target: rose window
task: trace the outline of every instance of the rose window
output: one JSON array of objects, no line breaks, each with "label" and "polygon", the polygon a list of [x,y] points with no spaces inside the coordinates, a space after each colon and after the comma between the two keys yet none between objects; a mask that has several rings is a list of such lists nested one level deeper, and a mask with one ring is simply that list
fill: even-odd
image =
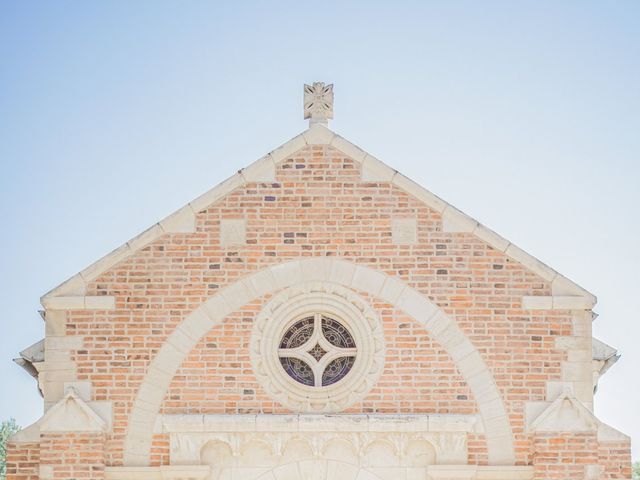
[{"label": "rose window", "polygon": [[319,413],[340,412],[364,398],[375,385],[384,368],[384,338],[381,319],[366,300],[350,289],[333,283],[309,282],[290,287],[277,294],[265,304],[255,320],[250,343],[250,352],[253,372],[269,396],[286,408],[295,412]]},{"label": "rose window", "polygon": [[334,384],[343,379],[351,370],[355,362],[357,353],[356,344],[351,333],[340,321],[323,314],[318,313],[297,321],[285,331],[279,344],[278,355],[281,364],[287,374],[298,383],[313,387],[322,387]]}]

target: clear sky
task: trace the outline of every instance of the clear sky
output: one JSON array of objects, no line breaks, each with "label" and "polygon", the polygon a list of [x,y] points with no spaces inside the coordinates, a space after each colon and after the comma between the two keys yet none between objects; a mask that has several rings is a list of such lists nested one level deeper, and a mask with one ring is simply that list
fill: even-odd
[{"label": "clear sky", "polygon": [[302,83],[322,80],[335,83],[335,118],[330,127],[495,230],[598,296],[595,336],[619,349],[623,357],[602,380],[595,402],[598,417],[635,437],[635,456],[640,458],[640,245],[640,1],[602,1],[276,2],[85,2],[0,1],[0,299],[2,306],[0,342],[0,418],[15,417],[24,427],[39,417],[42,406],[33,379],[10,361],[18,351],[44,337],[44,325],[37,312],[42,294],[187,202],[306,128],[302,115]]}]

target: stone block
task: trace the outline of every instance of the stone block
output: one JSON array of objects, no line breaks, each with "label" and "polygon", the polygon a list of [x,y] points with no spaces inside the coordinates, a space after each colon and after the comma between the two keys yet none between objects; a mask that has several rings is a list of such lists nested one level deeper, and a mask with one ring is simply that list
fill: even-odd
[{"label": "stone block", "polygon": [[232,176],[215,187],[194,200],[189,204],[194,212],[198,213],[204,211],[211,205],[236,189],[244,185],[244,179],[241,175],[236,173],[236,174]]},{"label": "stone block", "polygon": [[409,288],[404,289],[398,300],[397,305],[400,308],[407,314],[415,318],[418,322],[425,323],[436,312],[437,308],[432,302],[428,300],[414,289]]},{"label": "stone block", "polygon": [[330,145],[335,148],[339,150],[346,155],[357,162],[362,163],[366,155],[366,152],[342,137],[336,134],[331,141]]},{"label": "stone block", "polygon": [[537,259],[518,247],[512,244],[510,244],[505,251],[506,255],[507,255],[527,268],[545,280],[550,282],[556,277],[557,273],[552,269]]},{"label": "stone block", "polygon": [[476,237],[482,240],[498,251],[504,252],[510,244],[510,242],[487,227],[479,223],[473,233]]},{"label": "stone block", "polygon": [[287,142],[281,146],[269,153],[274,162],[276,164],[284,160],[293,154],[306,146],[306,141],[303,135],[300,134]]},{"label": "stone block", "polygon": [[442,214],[443,228],[443,232],[460,233],[472,233],[478,225],[477,221],[452,206],[447,206]]},{"label": "stone block", "polygon": [[391,218],[391,224],[392,242],[396,245],[413,245],[417,244],[418,239],[417,218]]},{"label": "stone block", "polygon": [[429,207],[439,213],[442,213],[448,205],[447,203],[412,180],[399,173],[397,173],[393,178],[392,183],[424,203]]},{"label": "stone block", "polygon": [[373,156],[367,154],[363,161],[361,169],[361,178],[363,182],[391,182],[397,172]]},{"label": "stone block", "polygon": [[332,141],[336,134],[323,125],[314,124],[307,130],[302,134],[305,140],[307,145],[330,145]]},{"label": "stone block", "polygon": [[246,244],[246,219],[222,219],[220,222],[220,246],[225,247],[240,246]]},{"label": "stone block", "polygon": [[392,305],[395,305],[398,299],[404,290],[408,285],[400,279],[391,276],[387,276],[380,291],[379,296],[381,299],[387,302]]},{"label": "stone block", "polygon": [[271,183],[276,182],[276,168],[275,163],[271,155],[267,154],[247,167],[241,170],[241,174],[246,183]]},{"label": "stone block", "polygon": [[357,266],[351,283],[351,287],[357,290],[363,291],[371,294],[377,297],[385,281],[386,276],[381,272],[373,269]]}]

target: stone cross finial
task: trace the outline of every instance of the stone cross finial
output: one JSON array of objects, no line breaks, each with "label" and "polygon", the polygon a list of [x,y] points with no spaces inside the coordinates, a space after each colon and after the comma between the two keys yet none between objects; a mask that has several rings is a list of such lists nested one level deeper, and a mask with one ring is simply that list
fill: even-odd
[{"label": "stone cross finial", "polygon": [[333,102],[334,98],[333,89],[333,84],[326,85],[322,82],[315,82],[311,85],[304,85],[304,119],[309,119],[309,125],[320,124],[327,125],[329,119],[333,119]]}]

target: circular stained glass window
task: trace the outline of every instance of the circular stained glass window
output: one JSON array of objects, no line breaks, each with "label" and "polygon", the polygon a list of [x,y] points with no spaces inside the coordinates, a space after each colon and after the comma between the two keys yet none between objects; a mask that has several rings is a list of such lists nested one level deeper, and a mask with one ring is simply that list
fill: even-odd
[{"label": "circular stained glass window", "polygon": [[342,411],[366,396],[376,383],[384,367],[384,336],[380,319],[368,302],[350,289],[332,283],[310,282],[283,290],[268,301],[257,316],[254,325],[250,345],[251,360],[254,374],[267,393],[282,405],[294,412],[325,413]]},{"label": "circular stained glass window", "polygon": [[347,376],[353,367],[356,359],[357,347],[352,335],[342,322],[321,312],[298,320],[285,330],[279,343],[278,354],[279,360],[287,375],[300,384],[312,387],[323,387],[335,384]]}]

